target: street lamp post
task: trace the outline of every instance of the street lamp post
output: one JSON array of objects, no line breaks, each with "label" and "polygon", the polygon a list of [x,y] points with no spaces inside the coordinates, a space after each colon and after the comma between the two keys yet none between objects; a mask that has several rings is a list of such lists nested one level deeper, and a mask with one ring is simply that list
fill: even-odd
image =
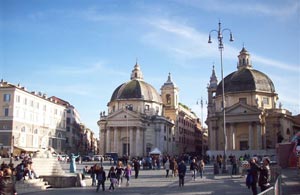
[{"label": "street lamp post", "polygon": [[218,36],[218,47],[220,52],[221,66],[222,92],[222,101],[223,119],[223,123],[224,141],[224,152],[223,167],[222,172],[225,173],[227,172],[226,165],[226,159],[227,141],[226,125],[225,108],[225,100],[224,87],[223,68],[223,51],[224,47],[223,42],[223,32],[225,31],[229,31],[230,33],[230,40],[231,42],[234,41],[233,36],[231,30],[227,28],[223,29],[221,27],[221,23],[219,20],[219,26],[218,30],[211,30],[209,34],[209,38],[208,43],[212,43],[211,37],[211,33],[213,32],[217,32]]},{"label": "street lamp post", "polygon": [[126,142],[127,149],[126,154],[127,152],[126,156],[129,157],[130,153],[129,152],[129,143],[130,141],[128,131],[128,110],[130,110],[132,106],[132,105],[125,104],[127,105],[125,105],[126,113],[126,117],[127,127],[126,132],[127,140],[127,144]]},{"label": "street lamp post", "polygon": [[200,102],[199,104],[199,98],[196,103],[197,103],[198,106],[200,103],[201,108],[201,143],[202,141],[201,146],[201,154],[203,158],[204,154],[203,148],[204,150],[203,143],[204,145],[203,136],[204,138],[203,134],[204,130],[203,132],[204,127],[203,120],[203,100],[201,96]]}]

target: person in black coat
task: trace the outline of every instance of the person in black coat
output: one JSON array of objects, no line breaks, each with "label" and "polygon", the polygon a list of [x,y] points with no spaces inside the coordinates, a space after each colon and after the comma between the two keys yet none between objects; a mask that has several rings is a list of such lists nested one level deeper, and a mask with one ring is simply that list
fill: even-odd
[{"label": "person in black coat", "polygon": [[249,163],[250,163],[250,171],[249,169],[251,176],[252,174],[253,180],[253,181],[250,187],[251,187],[251,188],[253,195],[257,195],[258,194],[257,189],[258,176],[258,172],[260,169],[259,165],[257,163],[257,157],[256,159],[255,157],[251,159]]},{"label": "person in black coat", "polygon": [[133,164],[135,173],[135,179],[137,179],[139,174],[140,166],[140,164],[138,160],[134,160]]},{"label": "person in black coat", "polygon": [[184,185],[184,179],[186,172],[187,167],[186,166],[184,160],[183,160],[179,163],[178,167],[179,183],[179,187],[183,187]]},{"label": "person in black coat", "polygon": [[99,164],[98,166],[96,166],[95,170],[97,181],[98,181],[96,191],[98,192],[101,184],[102,187],[102,190],[105,191],[105,184],[106,178],[106,174],[102,166],[100,168]]},{"label": "person in black coat", "polygon": [[3,171],[3,175],[0,179],[0,194],[3,195],[17,195],[16,187],[15,186],[15,181],[14,183],[12,172],[10,168],[5,168]]},{"label": "person in black coat", "polygon": [[271,173],[269,165],[270,164],[270,160],[267,158],[266,157],[263,161],[263,164],[261,168],[260,166],[260,173],[258,183],[260,187],[261,191],[262,192],[266,190],[271,187],[270,183],[269,183],[271,179]]}]

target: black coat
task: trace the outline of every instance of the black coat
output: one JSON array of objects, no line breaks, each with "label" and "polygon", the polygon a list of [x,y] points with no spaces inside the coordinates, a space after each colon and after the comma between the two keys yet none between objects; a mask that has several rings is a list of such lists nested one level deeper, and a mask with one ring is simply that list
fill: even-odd
[{"label": "black coat", "polygon": [[16,193],[15,183],[14,182],[12,178],[13,177],[3,177],[1,178],[0,179],[0,194],[3,195],[14,195],[14,193]]},{"label": "black coat", "polygon": [[260,168],[260,172],[258,184],[260,185],[258,186],[267,186],[271,185],[269,183],[271,179],[271,174],[270,167],[268,166],[264,166]]}]

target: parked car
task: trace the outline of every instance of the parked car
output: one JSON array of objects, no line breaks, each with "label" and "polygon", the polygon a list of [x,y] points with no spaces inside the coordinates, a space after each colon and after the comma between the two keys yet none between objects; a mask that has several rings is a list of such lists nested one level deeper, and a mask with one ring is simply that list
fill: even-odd
[{"label": "parked car", "polygon": [[82,156],[82,161],[93,161],[93,158],[90,156]]},{"label": "parked car", "polygon": [[93,158],[94,156],[94,161],[101,161],[101,157],[103,159],[105,158],[101,155],[94,155]]}]

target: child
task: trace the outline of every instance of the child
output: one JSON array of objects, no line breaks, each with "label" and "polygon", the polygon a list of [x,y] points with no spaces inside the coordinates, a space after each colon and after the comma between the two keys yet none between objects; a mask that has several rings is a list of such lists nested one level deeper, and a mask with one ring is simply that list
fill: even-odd
[{"label": "child", "polygon": [[131,174],[131,167],[128,163],[127,166],[124,171],[124,176],[127,180],[127,181],[126,185],[129,186],[129,182]]}]

